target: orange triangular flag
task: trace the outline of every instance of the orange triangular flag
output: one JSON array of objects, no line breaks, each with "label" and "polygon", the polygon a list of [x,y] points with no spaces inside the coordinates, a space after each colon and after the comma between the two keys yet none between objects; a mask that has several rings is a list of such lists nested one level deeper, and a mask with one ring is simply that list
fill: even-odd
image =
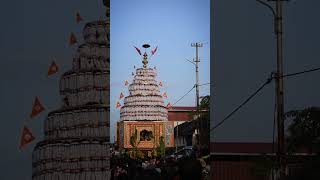
[{"label": "orange triangular flag", "polygon": [[36,97],[33,105],[32,112],[30,115],[30,118],[33,118],[34,117],[40,113],[45,110],[45,109],[40,102],[38,98],[39,97]]},{"label": "orange triangular flag", "polygon": [[49,68],[48,72],[48,76],[49,76],[57,72],[58,72],[58,67],[54,61],[53,61]]},{"label": "orange triangular flag", "polygon": [[126,79],[125,84],[126,87],[129,83]]},{"label": "orange triangular flag", "polygon": [[30,130],[25,126],[24,127],[22,133],[20,144],[19,148],[21,149],[27,145],[28,144],[32,142],[35,138],[32,134]]},{"label": "orange triangular flag", "polygon": [[172,106],[170,102],[167,104],[167,108],[169,109],[173,107]]},{"label": "orange triangular flag", "polygon": [[124,96],[124,95],[121,91],[120,98],[121,100]]},{"label": "orange triangular flag", "polygon": [[164,92],[163,95],[163,97],[167,98],[168,97],[166,92]]},{"label": "orange triangular flag", "polygon": [[80,22],[83,21],[83,19],[80,14],[81,13],[77,12],[76,16],[76,20],[78,24]]},{"label": "orange triangular flag", "polygon": [[163,85],[161,80],[159,84],[162,88]]},{"label": "orange triangular flag", "polygon": [[77,41],[75,34],[74,36],[74,33],[71,33],[69,41],[69,45],[73,45],[78,42]]},{"label": "orange triangular flag", "polygon": [[117,102],[116,107],[117,109],[121,107],[121,106],[120,102]]}]

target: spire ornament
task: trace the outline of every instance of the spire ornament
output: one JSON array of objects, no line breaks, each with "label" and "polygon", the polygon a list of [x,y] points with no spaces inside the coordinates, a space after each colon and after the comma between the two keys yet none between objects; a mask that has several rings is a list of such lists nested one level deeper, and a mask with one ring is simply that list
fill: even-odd
[{"label": "spire ornament", "polygon": [[142,47],[145,48],[145,52],[143,56],[143,61],[142,61],[144,69],[145,68],[147,68],[148,60],[148,54],[146,52],[147,48],[151,47],[150,46],[149,44],[143,44]]}]

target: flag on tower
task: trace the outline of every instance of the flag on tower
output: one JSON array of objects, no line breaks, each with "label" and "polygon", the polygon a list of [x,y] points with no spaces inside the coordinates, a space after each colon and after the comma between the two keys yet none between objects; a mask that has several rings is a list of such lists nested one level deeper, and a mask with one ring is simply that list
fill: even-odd
[{"label": "flag on tower", "polygon": [[171,109],[172,107],[171,103],[169,102],[167,105],[167,109]]},{"label": "flag on tower", "polygon": [[39,97],[36,97],[33,105],[32,112],[30,115],[30,118],[32,118],[39,114],[40,113],[45,110],[45,109],[41,103],[40,102],[38,98]]},{"label": "flag on tower", "polygon": [[161,80],[159,84],[162,88],[163,84],[162,81]]},{"label": "flag on tower", "polygon": [[121,107],[121,106],[120,102],[117,102],[116,107],[117,109]]},{"label": "flag on tower", "polygon": [[125,84],[126,87],[129,83],[126,79]]},{"label": "flag on tower", "polygon": [[48,76],[49,76],[56,73],[57,71],[58,73],[58,67],[54,61],[53,60],[49,68],[48,72]]},{"label": "flag on tower", "polygon": [[83,21],[83,19],[78,11],[76,14],[76,20],[78,24],[80,22]]},{"label": "flag on tower", "polygon": [[134,73],[132,71],[132,76],[134,76]]},{"label": "flag on tower", "polygon": [[140,49],[134,46],[137,51],[140,55],[142,55]]},{"label": "flag on tower", "polygon": [[74,36],[74,33],[71,33],[69,41],[69,45],[73,45],[78,42],[77,41],[75,34]]},{"label": "flag on tower", "polygon": [[157,47],[153,50],[151,50],[152,55],[154,55],[156,53],[157,49]]},{"label": "flag on tower", "polygon": [[35,138],[32,134],[30,130],[25,126],[24,127],[22,132],[21,141],[20,139],[20,144],[19,148],[21,149],[27,145],[28,144],[32,142]]},{"label": "flag on tower", "polygon": [[121,100],[124,96],[124,95],[121,91],[120,98]]},{"label": "flag on tower", "polygon": [[163,97],[167,98],[168,97],[166,92],[164,92],[163,95]]},{"label": "flag on tower", "polygon": [[134,64],[134,70],[136,68]]}]

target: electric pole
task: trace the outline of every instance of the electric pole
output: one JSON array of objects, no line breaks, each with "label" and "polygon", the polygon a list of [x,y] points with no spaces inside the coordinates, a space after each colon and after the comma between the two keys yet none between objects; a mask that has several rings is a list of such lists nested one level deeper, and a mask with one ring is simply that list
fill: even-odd
[{"label": "electric pole", "polygon": [[201,122],[200,124],[201,119],[199,117],[199,76],[198,72],[199,74],[199,70],[198,63],[200,62],[198,54],[198,49],[199,47],[203,47],[203,45],[204,44],[196,42],[198,43],[193,43],[192,42],[191,47],[195,47],[196,49],[196,60],[194,61],[196,68],[196,81],[195,85],[196,91],[196,116],[199,122],[198,123],[198,144],[200,148],[201,134],[200,130],[201,126]]},{"label": "electric pole", "polygon": [[272,6],[265,2],[261,0],[256,0],[266,6],[271,10],[274,16],[275,29],[277,49],[277,70],[275,78],[276,80],[276,93],[277,115],[277,159],[279,167],[279,172],[280,180],[283,180],[286,176],[286,154],[285,145],[284,122],[284,98],[283,65],[283,24],[282,1],[289,1],[287,0],[267,0],[270,1],[276,1],[275,10]]},{"label": "electric pole", "polygon": [[277,91],[277,108],[278,130],[278,151],[280,167],[280,179],[283,180],[286,174],[285,170],[286,170],[285,154],[284,139],[284,99],[283,78],[283,35],[282,8],[282,0],[277,0],[276,3],[276,25],[277,47],[277,72],[276,79],[277,83],[276,87]]}]

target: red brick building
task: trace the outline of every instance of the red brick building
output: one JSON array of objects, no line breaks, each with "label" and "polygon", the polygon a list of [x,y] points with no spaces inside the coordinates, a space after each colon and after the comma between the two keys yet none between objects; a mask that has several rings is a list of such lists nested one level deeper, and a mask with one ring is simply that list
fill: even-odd
[{"label": "red brick building", "polygon": [[[276,144],[270,143],[256,143],[222,142],[216,142],[214,143],[210,143],[211,157],[211,172],[210,172],[212,180],[272,180],[272,172],[271,170],[277,160],[276,153]],[[287,155],[287,174],[291,176],[295,176],[301,170],[301,166],[304,162],[308,161],[316,156],[316,153],[309,153],[304,149],[302,149],[297,152],[289,155]],[[274,172],[276,171],[274,168]]]}]

